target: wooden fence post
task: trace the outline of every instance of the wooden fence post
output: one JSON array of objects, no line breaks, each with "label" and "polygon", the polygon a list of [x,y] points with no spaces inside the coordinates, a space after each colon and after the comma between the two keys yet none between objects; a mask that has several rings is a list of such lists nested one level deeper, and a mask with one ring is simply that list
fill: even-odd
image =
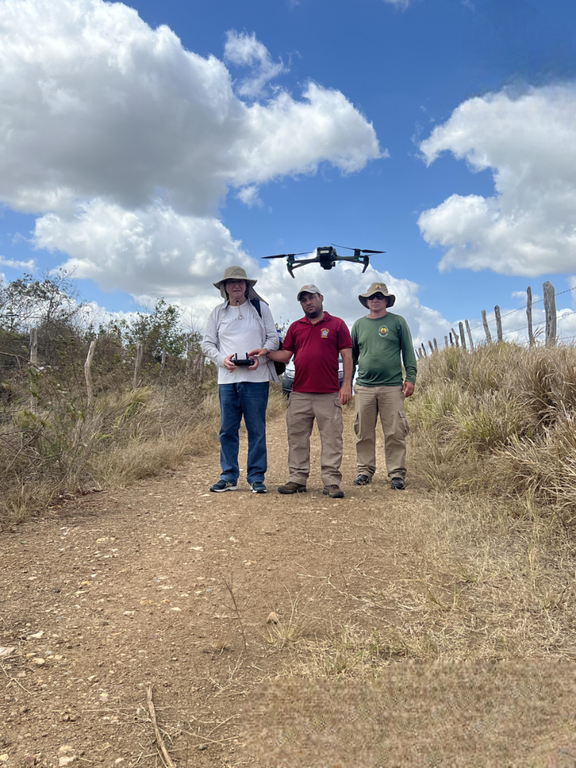
[{"label": "wooden fence post", "polygon": [[488,324],[486,312],[485,310],[482,310],[482,319],[485,332],[486,338],[487,343],[490,344],[492,343],[492,339]]},{"label": "wooden fence post", "polygon": [[[36,370],[37,366],[37,350],[38,346],[37,337],[37,328],[33,327],[30,332],[29,361],[31,366],[33,366]],[[31,394],[30,399],[30,408],[31,412],[35,412],[36,402],[35,398],[33,394]],[[30,387],[32,390],[32,381],[30,381]]]},{"label": "wooden fence post", "polygon": [[469,341],[470,349],[474,351],[474,344],[471,333],[470,325],[468,320],[466,318],[465,323]]},{"label": "wooden fence post", "polygon": [[535,340],[534,341],[532,318],[532,293],[530,285],[527,289],[527,305],[526,309],[528,328],[529,347],[534,346]]},{"label": "wooden fence post", "polygon": [[87,357],[84,366],[84,370],[87,389],[87,403],[89,409],[92,406],[93,400],[93,390],[91,372],[91,367],[96,344],[96,340],[92,340],[89,349]]},{"label": "wooden fence post", "polygon": [[428,341],[428,343],[430,350],[431,354],[435,353],[434,352],[434,349],[432,344],[431,341]]},{"label": "wooden fence post", "polygon": [[545,342],[546,346],[554,346],[556,342],[557,320],[554,288],[550,282],[546,281],[543,285],[543,293],[545,312],[546,325]]},{"label": "wooden fence post", "polygon": [[37,334],[37,328],[35,327],[30,330],[30,355],[29,360],[30,364],[36,367],[37,365],[37,351],[38,347]]},{"label": "wooden fence post", "polygon": [[424,357],[427,357],[427,355],[424,343],[421,344],[421,349]]},{"label": "wooden fence post", "polygon": [[460,320],[459,325],[459,329],[461,342],[462,346],[466,352],[467,348],[463,323]]},{"label": "wooden fence post", "polygon": [[459,336],[453,328],[451,329],[455,343],[455,346],[458,348],[460,346],[459,341]]},{"label": "wooden fence post", "polygon": [[437,353],[438,351],[438,346],[436,338],[433,338],[434,349]]},{"label": "wooden fence post", "polygon": [[444,336],[445,343],[445,347],[448,347],[449,346],[448,337],[449,336]]},{"label": "wooden fence post", "polygon": [[136,345],[136,352],[134,373],[133,384],[133,390],[136,390],[138,388],[140,381],[140,373],[143,356],[143,346],[139,341]]},{"label": "wooden fence post", "polygon": [[449,333],[450,342],[450,346],[453,347],[455,346],[453,338],[452,332]]},{"label": "wooden fence post", "polygon": [[421,359],[421,354],[419,348],[415,348],[415,353],[418,361],[419,360]]},{"label": "wooden fence post", "polygon": [[497,338],[498,342],[502,342],[503,340],[502,328],[501,315],[499,306],[495,306],[494,309],[497,328]]}]

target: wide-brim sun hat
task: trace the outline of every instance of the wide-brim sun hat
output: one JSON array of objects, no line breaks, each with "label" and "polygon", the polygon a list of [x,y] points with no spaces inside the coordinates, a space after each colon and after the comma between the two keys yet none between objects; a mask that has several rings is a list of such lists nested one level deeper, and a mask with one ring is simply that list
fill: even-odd
[{"label": "wide-brim sun hat", "polygon": [[228,280],[242,280],[246,281],[248,288],[248,298],[264,301],[254,289],[254,285],[257,283],[257,279],[248,278],[246,272],[242,267],[235,265],[227,267],[222,278],[213,284],[220,292],[223,298],[227,301],[228,297],[225,288],[225,282]]},{"label": "wide-brim sun hat", "polygon": [[363,304],[364,307],[368,308],[367,299],[376,293],[381,293],[388,299],[387,306],[388,308],[393,306],[396,298],[394,294],[390,293],[385,283],[377,282],[373,282],[365,293],[358,296],[359,301]]}]

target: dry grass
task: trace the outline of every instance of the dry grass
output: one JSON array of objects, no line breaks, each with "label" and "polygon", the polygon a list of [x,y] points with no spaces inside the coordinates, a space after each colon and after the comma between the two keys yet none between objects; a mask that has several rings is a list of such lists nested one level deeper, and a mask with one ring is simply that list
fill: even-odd
[{"label": "dry grass", "polygon": [[[28,519],[61,498],[95,488],[124,487],[138,480],[178,466],[189,456],[201,456],[215,449],[219,430],[220,410],[217,390],[212,386],[194,386],[179,385],[173,388],[143,387],[133,391],[115,391],[99,397],[91,411],[81,410],[68,392],[65,396],[56,391],[33,411],[27,408],[16,409],[11,422],[5,423],[0,440],[0,523],[9,524]],[[281,413],[285,406],[280,389],[271,387],[268,417],[273,418]]]}]

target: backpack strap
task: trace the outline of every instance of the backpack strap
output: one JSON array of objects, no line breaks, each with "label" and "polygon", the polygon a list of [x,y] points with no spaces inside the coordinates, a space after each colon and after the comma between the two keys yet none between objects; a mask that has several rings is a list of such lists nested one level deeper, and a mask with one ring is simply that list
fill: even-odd
[{"label": "backpack strap", "polygon": [[260,300],[258,299],[250,299],[251,304],[252,304],[258,313],[261,318],[262,318],[262,314],[260,304]]}]

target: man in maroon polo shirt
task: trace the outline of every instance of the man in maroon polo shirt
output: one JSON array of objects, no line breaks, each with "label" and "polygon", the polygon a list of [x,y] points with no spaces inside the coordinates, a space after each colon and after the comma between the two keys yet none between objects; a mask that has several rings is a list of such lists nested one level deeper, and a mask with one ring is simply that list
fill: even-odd
[{"label": "man in maroon polo shirt", "polygon": [[[289,478],[286,484],[277,488],[280,494],[290,494],[305,492],[310,469],[310,438],[315,418],[317,423],[321,441],[321,478],[324,484],[323,493],[333,498],[343,498],[344,494],[340,487],[342,476],[340,472],[343,448],[342,406],[348,403],[351,397],[352,357],[352,341],[346,323],[323,310],[323,296],[314,284],[302,286],[297,297],[305,316],[289,326],[281,351],[265,351],[272,360],[287,363],[294,354],[295,375],[286,418],[289,449]],[[338,361],[340,353],[343,360],[343,384],[339,387],[338,372]],[[265,350],[254,350],[250,355],[261,354]]]}]

